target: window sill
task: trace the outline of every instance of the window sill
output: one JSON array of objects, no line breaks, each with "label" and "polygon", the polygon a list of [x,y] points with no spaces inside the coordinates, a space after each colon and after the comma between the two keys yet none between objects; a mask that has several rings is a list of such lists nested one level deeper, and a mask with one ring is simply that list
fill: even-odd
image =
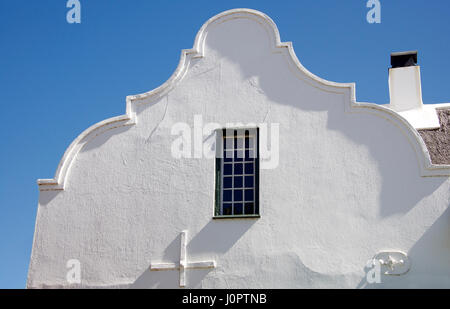
[{"label": "window sill", "polygon": [[259,213],[258,215],[223,215],[213,216],[214,221],[216,219],[256,219],[260,218],[260,217]]}]

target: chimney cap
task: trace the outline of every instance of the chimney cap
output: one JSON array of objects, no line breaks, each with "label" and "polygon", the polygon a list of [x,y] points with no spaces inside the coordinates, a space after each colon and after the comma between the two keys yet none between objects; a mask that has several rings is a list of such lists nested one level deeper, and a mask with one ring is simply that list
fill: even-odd
[{"label": "chimney cap", "polygon": [[403,52],[397,52],[391,53],[391,64],[392,68],[402,67],[415,66],[417,65],[417,58],[418,52],[416,51],[405,51]]}]

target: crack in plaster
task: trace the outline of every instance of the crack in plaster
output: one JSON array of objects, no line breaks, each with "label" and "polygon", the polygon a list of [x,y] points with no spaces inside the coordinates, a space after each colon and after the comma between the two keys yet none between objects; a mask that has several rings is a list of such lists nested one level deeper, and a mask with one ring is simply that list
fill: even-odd
[{"label": "crack in plaster", "polygon": [[163,115],[161,119],[152,130],[145,142],[145,143],[149,143],[154,133],[159,127],[162,122],[165,118],[167,113],[169,101],[169,95],[167,95],[166,98],[166,103]]}]

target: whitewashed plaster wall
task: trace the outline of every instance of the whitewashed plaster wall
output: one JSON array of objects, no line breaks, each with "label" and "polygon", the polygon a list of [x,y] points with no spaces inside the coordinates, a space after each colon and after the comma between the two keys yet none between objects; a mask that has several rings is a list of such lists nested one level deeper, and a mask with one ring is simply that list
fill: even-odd
[{"label": "whitewashed plaster wall", "polygon": [[[297,59],[290,43],[281,43],[277,28],[270,18],[258,11],[238,9],[222,13],[209,20],[199,31],[192,50],[183,50],[177,70],[165,84],[149,93],[127,97],[127,115],[106,120],[86,130],[69,148],[61,161],[54,179],[39,180],[40,193],[33,247],[27,287],[72,287],[66,280],[68,259],[78,259],[81,263],[81,287],[115,287],[178,288],[178,271],[149,271],[150,262],[178,262],[180,257],[180,232],[188,229],[187,250],[188,260],[216,260],[215,269],[187,271],[187,287],[219,288],[394,287],[450,287],[450,191],[449,166],[431,165],[427,151],[417,132],[401,116],[386,108],[373,104],[355,102],[354,84],[338,84],[322,80],[303,68]],[[279,167],[260,172],[260,219],[213,220],[215,159],[176,159],[171,156],[172,126],[179,121],[193,125],[194,115],[201,114],[204,122],[280,123]],[[380,284],[367,285],[365,264],[377,253],[384,250],[404,251],[409,255],[412,267],[406,275],[392,277],[383,276]]]}]

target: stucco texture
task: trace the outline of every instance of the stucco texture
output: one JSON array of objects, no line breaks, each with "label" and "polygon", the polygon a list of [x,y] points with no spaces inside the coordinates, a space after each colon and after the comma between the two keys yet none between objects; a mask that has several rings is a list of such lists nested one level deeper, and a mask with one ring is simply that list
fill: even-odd
[{"label": "stucco texture", "polygon": [[[133,102],[131,112],[137,120],[131,125],[111,127],[84,140],[76,154],[68,153],[73,159],[67,169],[63,190],[40,190],[36,226],[27,284],[29,288],[50,287],[102,287],[179,288],[178,271],[150,271],[149,264],[161,262],[176,263],[180,261],[180,231],[188,230],[187,261],[216,261],[214,269],[195,269],[186,271],[186,288],[261,288],[450,287],[450,250],[449,221],[450,181],[448,177],[421,177],[423,155],[415,131],[403,123],[401,117],[374,104],[355,105],[352,85],[330,83],[316,77],[300,66],[289,44],[279,45],[276,29],[269,18],[256,11],[238,10],[225,13],[209,21],[199,32],[194,51],[185,52],[175,77],[158,90],[139,97]],[[277,168],[260,170],[260,219],[214,220],[215,160],[203,158],[173,158],[170,147],[176,137],[170,133],[176,123],[185,122],[192,128],[195,115],[202,115],[203,123],[279,124],[279,163]],[[407,252],[412,266],[408,273],[401,276],[383,276],[380,284],[368,284],[366,262],[385,249]],[[77,258],[81,264],[81,285],[70,285],[66,279],[66,262]]]}]

